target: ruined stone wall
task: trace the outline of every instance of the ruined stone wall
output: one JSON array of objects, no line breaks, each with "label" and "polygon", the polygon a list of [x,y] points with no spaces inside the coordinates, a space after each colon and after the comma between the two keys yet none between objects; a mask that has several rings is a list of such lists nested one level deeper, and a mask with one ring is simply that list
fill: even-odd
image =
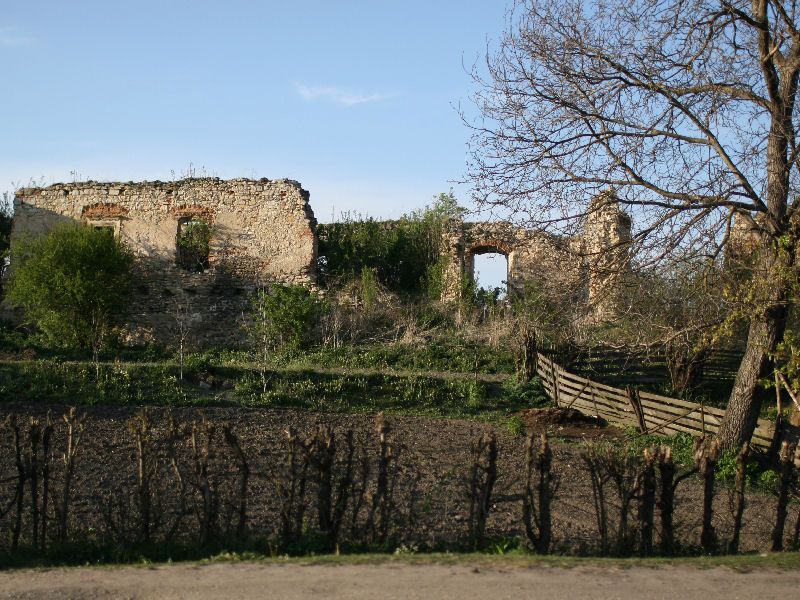
[{"label": "ruined stone wall", "polygon": [[[309,205],[309,195],[297,182],[289,180],[209,179],[188,179],[174,182],[56,184],[45,188],[27,188],[17,192],[11,243],[22,236],[44,234],[60,221],[76,221],[109,228],[136,254],[137,283],[131,309],[130,330],[134,340],[168,342],[175,340],[179,320],[189,321],[190,334],[198,344],[238,344],[245,338],[240,323],[255,289],[276,282],[314,286],[316,274],[316,221]],[[201,272],[191,272],[178,265],[176,245],[179,225],[185,219],[199,219],[209,224],[211,231],[208,268]]]},{"label": "ruined stone wall", "polygon": [[571,251],[571,240],[553,236],[543,232],[519,227],[507,222],[454,222],[445,236],[443,251],[448,262],[445,270],[443,299],[448,302],[459,298],[463,277],[474,275],[474,256],[486,253],[499,253],[507,256],[508,266],[507,281],[508,291],[512,293],[522,291],[527,281],[534,281],[557,287],[573,289],[582,285],[582,266],[577,254]]},{"label": "ruined stone wall", "polygon": [[508,261],[508,291],[512,294],[523,290],[527,281],[532,281],[556,302],[578,303],[583,306],[586,318],[593,321],[613,319],[617,309],[618,290],[629,266],[631,234],[631,219],[620,207],[613,195],[603,194],[591,202],[582,235],[572,238],[556,236],[540,231],[518,227],[508,222],[487,222],[481,223],[453,222],[445,236],[443,252],[447,260],[444,277],[443,301],[452,301],[459,298],[464,277],[474,276],[474,255],[492,252],[504,254]]}]

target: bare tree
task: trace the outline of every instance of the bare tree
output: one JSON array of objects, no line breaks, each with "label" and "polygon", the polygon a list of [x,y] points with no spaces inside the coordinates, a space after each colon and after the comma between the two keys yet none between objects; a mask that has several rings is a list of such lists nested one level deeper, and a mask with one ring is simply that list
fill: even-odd
[{"label": "bare tree", "polygon": [[755,279],[747,300],[748,344],[719,434],[724,447],[738,446],[751,437],[761,403],[756,393],[759,380],[770,372],[769,355],[784,336],[789,288],[786,274],[793,270],[797,243],[796,211],[798,202],[791,190],[798,180],[795,100],[800,69],[800,26],[796,1],[784,0],[565,0],[561,2],[518,0],[509,14],[509,27],[497,50],[488,54],[486,75],[476,66],[477,104],[482,117],[471,123],[474,129],[469,173],[483,206],[499,206],[526,214],[536,225],[574,230],[592,209],[589,199],[610,188],[635,219],[633,241],[640,262],[666,262],[675,254],[719,258],[730,239],[735,218],[750,228]]}]

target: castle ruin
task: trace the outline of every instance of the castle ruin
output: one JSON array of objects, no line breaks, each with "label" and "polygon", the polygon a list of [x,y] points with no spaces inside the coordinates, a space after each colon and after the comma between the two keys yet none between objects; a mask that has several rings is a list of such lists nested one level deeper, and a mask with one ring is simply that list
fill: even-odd
[{"label": "castle ruin", "polygon": [[[203,344],[238,345],[243,337],[241,324],[254,290],[276,283],[316,286],[317,226],[307,192],[295,180],[205,179],[168,182],[55,184],[48,187],[20,189],[16,194],[11,246],[23,236],[43,235],[60,222],[73,221],[108,230],[132,250],[136,258],[136,285],[131,304],[128,329],[133,342],[176,340],[177,328],[189,326]],[[561,237],[503,222],[452,223],[444,237],[442,251],[445,261],[443,301],[458,300],[465,277],[474,275],[474,256],[495,251],[508,257],[508,292],[522,291],[527,280],[547,281],[551,289],[569,290],[598,319],[614,318],[614,289],[628,262],[631,222],[611,194],[601,195],[590,205],[582,237]],[[205,247],[188,257],[181,243],[188,235],[206,232]]]},{"label": "castle ruin", "polygon": [[[187,322],[207,344],[226,344],[241,341],[243,333],[238,325],[255,289],[273,283],[300,284],[312,286],[316,283],[316,221],[309,204],[309,193],[292,180],[243,179],[223,180],[213,178],[169,182],[56,184],[45,188],[27,188],[17,191],[11,243],[23,236],[44,234],[60,222],[73,221],[108,230],[129,246],[136,258],[137,283],[131,303],[129,328],[135,341],[174,339],[175,328]],[[180,237],[191,229],[201,227],[208,232],[207,252],[188,263],[181,258]]]},{"label": "castle ruin", "polygon": [[[571,291],[571,297],[585,305],[592,320],[611,320],[616,312],[617,293],[620,281],[629,267],[632,220],[620,207],[613,195],[606,193],[600,195],[589,205],[582,235],[573,237],[560,237],[542,231],[520,227],[508,222],[455,222],[444,237],[443,251],[446,261],[443,296],[445,302],[459,299],[464,279],[473,278],[475,256],[487,253],[503,254],[507,260],[507,289],[510,294],[522,292],[526,282],[546,283],[547,288]],[[568,294],[558,294],[563,298]]]}]

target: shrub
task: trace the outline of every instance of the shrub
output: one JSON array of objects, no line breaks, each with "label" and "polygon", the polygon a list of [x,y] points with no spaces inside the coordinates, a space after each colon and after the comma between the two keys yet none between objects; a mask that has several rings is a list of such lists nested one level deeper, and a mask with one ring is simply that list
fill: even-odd
[{"label": "shrub", "polygon": [[543,388],[541,380],[537,377],[533,378],[530,382],[525,382],[514,377],[510,377],[504,381],[502,391],[504,399],[510,404],[534,407],[543,407],[551,404],[552,400],[548,397]]},{"label": "shrub", "polygon": [[478,410],[485,407],[486,399],[486,388],[484,383],[478,380],[470,380],[465,383],[464,390],[466,397],[466,401],[467,407],[474,410]]},{"label": "shrub", "polygon": [[54,344],[91,349],[97,363],[99,350],[112,338],[115,327],[122,322],[129,302],[132,279],[133,255],[111,234],[105,230],[69,223],[58,226],[45,236],[19,241],[12,250],[12,273],[7,296],[12,305],[22,307],[26,315]]},{"label": "shrub", "polygon": [[285,352],[291,352],[307,348],[311,343],[320,318],[325,309],[325,304],[315,293],[304,287],[296,285],[274,285],[267,290],[260,290],[253,299],[254,325],[254,336],[262,346]]},{"label": "shrub", "polygon": [[694,464],[694,438],[688,433],[680,432],[670,436],[662,436],[655,434],[651,434],[641,435],[636,428],[630,427],[625,430],[626,435],[625,444],[630,455],[641,456],[643,451],[647,448],[661,446],[668,446],[671,450],[674,463],[681,466],[688,467]]},{"label": "shrub", "polygon": [[510,417],[507,423],[507,429],[510,434],[516,436],[523,436],[526,430],[524,423],[520,417],[515,415],[515,416]]}]

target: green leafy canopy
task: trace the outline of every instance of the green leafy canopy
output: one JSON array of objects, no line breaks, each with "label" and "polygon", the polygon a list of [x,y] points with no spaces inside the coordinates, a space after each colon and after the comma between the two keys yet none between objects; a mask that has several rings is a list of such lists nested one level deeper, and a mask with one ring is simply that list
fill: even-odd
[{"label": "green leafy canopy", "polygon": [[131,272],[133,257],[129,250],[115,238],[111,231],[66,222],[56,227],[47,235],[19,240],[12,249],[10,278],[7,297],[12,306],[24,308],[27,317],[52,341],[62,345],[73,345],[97,350],[115,325],[119,323],[126,313],[132,286]]}]

